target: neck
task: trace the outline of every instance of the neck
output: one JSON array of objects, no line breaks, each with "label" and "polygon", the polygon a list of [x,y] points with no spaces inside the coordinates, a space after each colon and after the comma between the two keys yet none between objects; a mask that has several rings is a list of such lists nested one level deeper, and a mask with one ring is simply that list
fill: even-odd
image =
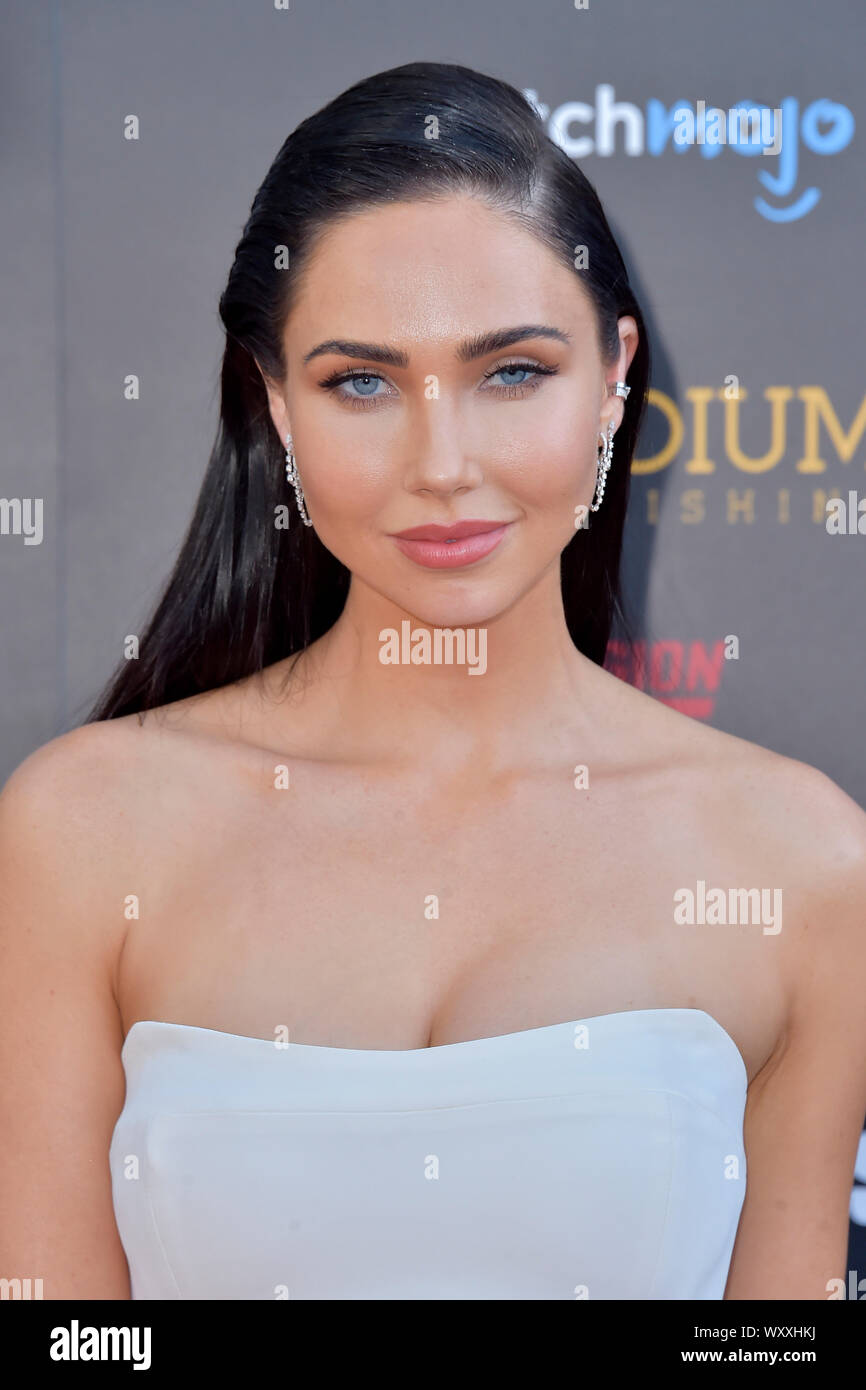
[{"label": "neck", "polygon": [[459,628],[421,621],[353,576],[343,613],[331,629],[302,656],[298,673],[314,679],[317,714],[325,718],[333,748],[362,760],[406,764],[447,760],[444,766],[479,765],[496,770],[544,757],[572,756],[575,733],[589,735],[596,725],[589,709],[589,692],[597,690],[598,667],[575,649],[564,618],[558,564],[506,612],[487,622],[480,618]]}]

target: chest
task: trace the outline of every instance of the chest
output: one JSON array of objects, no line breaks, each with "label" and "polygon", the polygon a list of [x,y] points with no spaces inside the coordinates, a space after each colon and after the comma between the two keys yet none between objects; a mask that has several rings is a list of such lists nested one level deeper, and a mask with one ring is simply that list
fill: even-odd
[{"label": "chest", "polygon": [[[747,1029],[769,1014],[764,936],[689,929],[675,922],[674,892],[694,878],[696,863],[725,879],[735,870],[712,826],[669,796],[636,795],[614,782],[556,773],[528,778],[473,778],[471,770],[430,788],[390,778],[303,768],[264,796],[201,797],[197,816],[177,817],[157,851],[146,908],[129,929],[122,962],[121,991],[125,1018],[167,1018],[264,1037],[282,1024],[297,1041],[364,1048],[424,1047],[632,1008],[698,1006],[730,1020],[733,1005]],[[770,1038],[757,1034],[747,1042],[757,1055]]]}]

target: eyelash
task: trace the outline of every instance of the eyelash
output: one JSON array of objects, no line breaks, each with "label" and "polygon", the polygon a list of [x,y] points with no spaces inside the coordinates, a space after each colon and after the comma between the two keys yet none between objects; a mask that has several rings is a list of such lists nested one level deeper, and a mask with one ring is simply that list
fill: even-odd
[{"label": "eyelash", "polygon": [[[534,373],[532,379],[517,384],[495,387],[495,391],[500,397],[511,398],[519,398],[541,386],[541,377],[557,375],[559,369],[524,361],[512,361],[499,364],[484,376],[484,380],[488,380],[504,371],[522,370]],[[355,379],[365,379],[386,380],[379,373],[355,369],[348,372],[336,372],[318,384],[324,389],[333,391],[339,385]],[[345,396],[335,392],[338,397],[352,408],[366,409],[374,406],[382,398],[378,396],[360,397]]]}]

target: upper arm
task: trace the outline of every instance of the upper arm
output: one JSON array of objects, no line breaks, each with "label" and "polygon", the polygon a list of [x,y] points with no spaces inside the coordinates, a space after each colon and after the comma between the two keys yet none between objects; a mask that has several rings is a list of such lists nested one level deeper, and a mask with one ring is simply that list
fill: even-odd
[{"label": "upper arm", "polygon": [[120,1055],[123,1029],[114,998],[113,979],[122,932],[122,902],[117,908],[117,933],[105,929],[115,909],[105,902],[105,886],[97,865],[105,849],[87,811],[96,725],[54,739],[22,763],[6,784],[0,796],[0,1128],[0,1278],[41,1280],[44,1299],[129,1299],[129,1273],[114,1218],[109,1162],[110,1135],[124,1099],[125,1085]]},{"label": "upper arm", "polygon": [[800,919],[786,948],[790,972],[788,1017],[784,1035],[772,1058],[750,1086],[745,1115],[746,1192],[725,1293],[725,1299],[825,1299],[842,1296],[832,1281],[846,1281],[848,1216],[856,1153],[866,1111],[866,816],[840,789],[823,777],[809,789],[817,795],[817,813],[824,818],[808,868],[817,887],[808,910]]}]

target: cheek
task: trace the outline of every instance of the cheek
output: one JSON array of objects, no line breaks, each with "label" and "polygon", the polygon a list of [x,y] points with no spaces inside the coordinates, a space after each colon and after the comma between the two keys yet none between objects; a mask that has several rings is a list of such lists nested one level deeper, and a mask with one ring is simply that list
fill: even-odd
[{"label": "cheek", "polygon": [[511,441],[507,460],[495,475],[499,484],[529,509],[561,508],[564,504],[580,501],[590,480],[595,477],[596,449],[593,421],[584,413],[571,412],[567,415],[549,413],[546,419],[538,419],[536,428]]},{"label": "cheek", "polygon": [[357,439],[343,447],[335,448],[333,444],[323,444],[315,449],[316,467],[309,470],[309,481],[302,475],[305,491],[318,511],[336,520],[342,516],[351,517],[353,524],[366,515],[374,516],[392,495],[395,482],[393,464],[387,451],[360,445]]}]

